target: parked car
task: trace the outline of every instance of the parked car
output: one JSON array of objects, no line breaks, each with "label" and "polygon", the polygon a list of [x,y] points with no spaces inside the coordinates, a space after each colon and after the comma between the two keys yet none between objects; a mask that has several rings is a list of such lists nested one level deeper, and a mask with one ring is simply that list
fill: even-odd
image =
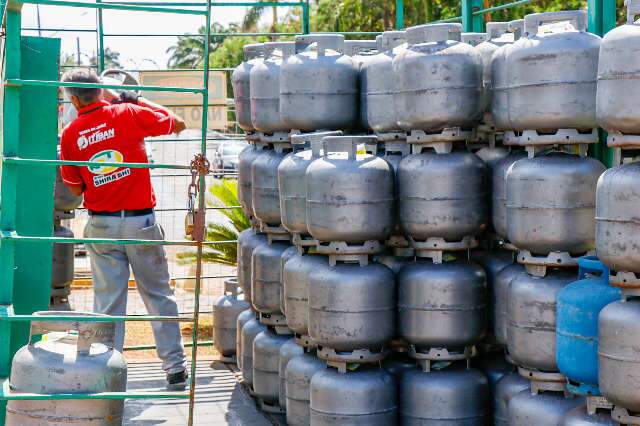
[{"label": "parked car", "polygon": [[248,144],[245,140],[235,139],[229,139],[225,140],[221,140],[214,150],[213,161],[213,168],[220,170],[214,174],[220,177],[224,177],[237,172],[238,160],[240,152],[246,148]]}]

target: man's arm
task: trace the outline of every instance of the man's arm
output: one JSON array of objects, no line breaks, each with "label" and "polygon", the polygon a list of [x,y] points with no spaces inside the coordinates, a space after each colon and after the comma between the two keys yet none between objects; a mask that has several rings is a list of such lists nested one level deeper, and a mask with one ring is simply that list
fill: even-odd
[{"label": "man's arm", "polygon": [[154,111],[160,111],[164,112],[169,115],[172,119],[174,124],[173,129],[174,133],[179,133],[186,129],[186,125],[183,119],[168,109],[163,106],[153,102],[141,96],[138,99],[137,104],[143,107],[149,108]]},{"label": "man's arm", "polygon": [[80,196],[83,194],[85,187],[84,189],[84,184],[78,185],[71,185],[65,182],[64,181],[65,186],[76,196]]}]

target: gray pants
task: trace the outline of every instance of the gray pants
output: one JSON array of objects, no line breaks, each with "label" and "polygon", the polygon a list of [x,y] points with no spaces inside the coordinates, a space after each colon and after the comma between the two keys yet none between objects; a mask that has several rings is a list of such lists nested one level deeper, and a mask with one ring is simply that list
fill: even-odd
[{"label": "gray pants", "polygon": [[[169,284],[170,279],[164,247],[160,245],[87,244],[87,249],[90,255],[94,290],[94,312],[118,316],[126,314],[128,283],[130,275],[129,264],[136,279],[137,288],[149,314],[159,316],[178,316],[178,309],[174,294]],[[127,217],[91,216],[84,232],[85,238],[137,239],[158,240],[164,239],[164,233],[153,214],[143,216]],[[179,322],[151,322],[157,348],[157,353],[163,362],[163,369],[168,373],[174,373],[185,369],[186,363]],[[116,348],[122,350],[124,342],[124,322],[117,322],[116,341]]]}]

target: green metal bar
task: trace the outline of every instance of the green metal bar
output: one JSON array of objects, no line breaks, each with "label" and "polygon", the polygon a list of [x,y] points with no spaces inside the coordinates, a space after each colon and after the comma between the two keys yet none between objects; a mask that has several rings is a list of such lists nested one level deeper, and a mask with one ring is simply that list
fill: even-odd
[{"label": "green metal bar", "polygon": [[[98,63],[99,65],[98,72],[102,73],[105,69],[105,53],[104,38],[103,15],[103,9],[97,9],[98,19],[97,25],[98,35],[97,39],[98,43],[98,50],[97,54],[99,59]],[[102,0],[96,0],[96,3],[101,3]]]},{"label": "green metal bar", "polygon": [[302,33],[305,34],[309,34],[310,32],[310,9],[309,0],[306,0],[304,6],[302,10]]},{"label": "green metal bar", "polygon": [[[204,2],[187,2],[183,3],[179,2],[160,2],[120,1],[104,1],[103,4],[133,5],[140,6],[166,6],[199,7],[206,7],[209,5],[212,7],[274,7],[304,7],[305,2],[277,2],[273,1],[241,2],[214,2],[210,3]],[[203,15],[206,14],[206,11],[201,11]]]},{"label": "green metal bar", "polygon": [[[122,239],[78,238],[72,238],[48,236],[27,236],[19,235],[11,231],[0,231],[0,240],[14,240],[24,242],[50,242],[62,244],[105,244],[128,245],[168,245],[191,246],[197,245],[196,242],[189,240],[156,240],[134,239]],[[225,240],[223,241],[203,241],[202,244],[206,245],[233,244],[237,243],[237,240]]]},{"label": "green metal bar", "polygon": [[484,32],[484,15],[477,15],[473,14],[483,8],[483,4],[482,0],[462,0],[462,12],[461,14],[462,18],[463,32]]},{"label": "green metal bar", "polygon": [[184,399],[189,398],[188,391],[183,391],[174,392],[168,391],[138,391],[110,392],[86,394],[46,394],[24,393],[12,392],[8,379],[3,382],[0,400],[4,401],[15,400],[15,401],[22,400],[111,400],[134,399]]},{"label": "green metal bar", "polygon": [[402,0],[396,0],[396,11],[395,26],[396,30],[400,30],[404,29],[404,1]]},{"label": "green metal bar", "polygon": [[50,159],[38,159],[14,157],[3,157],[3,163],[8,164],[19,164],[57,166],[57,165],[80,166],[119,167],[123,167],[147,169],[168,169],[189,170],[190,167],[186,165],[166,164],[160,163],[147,163],[107,162],[85,161],[79,161]]},{"label": "green metal bar", "polygon": [[12,79],[7,79],[5,82],[5,86],[42,86],[49,87],[53,86],[58,87],[73,87],[90,88],[113,89],[120,89],[165,92],[190,93],[197,93],[202,94],[205,89],[199,88],[167,87],[161,86],[126,85],[104,84],[89,83],[69,82],[38,80]]},{"label": "green metal bar", "polygon": [[22,28],[22,31],[39,31],[37,30],[48,32],[90,32],[94,33],[98,31],[95,29],[81,29],[59,28],[39,28],[41,29],[35,28]]},{"label": "green metal bar", "polygon": [[69,322],[121,322],[125,321],[140,322],[160,321],[163,322],[189,322],[193,321],[193,317],[183,317],[144,315],[107,316],[91,316],[53,315],[40,316],[38,315],[21,315],[17,314],[11,315],[5,315],[5,312],[1,312],[0,318],[0,322],[4,321],[13,322],[28,322],[32,321],[45,322],[54,322],[58,321]]},{"label": "green metal bar", "polygon": [[150,7],[120,4],[94,3],[74,1],[64,0],[19,0],[19,3],[32,4],[38,4],[54,6],[73,7],[99,9],[123,10],[127,11],[150,12],[181,14],[194,15],[205,15],[207,11],[191,9],[178,9],[166,7]]},{"label": "green metal bar", "polygon": [[[262,33],[221,33],[211,33],[210,36],[227,37],[248,37],[271,36],[281,37],[282,36],[293,36],[303,34],[299,32],[271,33],[266,32]],[[140,33],[132,34],[118,33],[116,34],[104,34],[104,37],[193,37],[204,38],[205,34],[163,34]],[[185,71],[185,69],[178,69],[181,71]]]},{"label": "green metal bar", "polygon": [[[202,266],[203,244],[198,242],[197,247],[194,298],[194,314],[192,337],[192,351],[190,375],[191,379],[191,385],[189,389],[189,403],[188,426],[193,426],[195,405],[196,375],[197,360],[200,296],[202,278]],[[200,154],[206,156],[207,140],[209,96],[208,98],[210,66],[209,62],[210,58],[210,45],[211,17],[211,12],[212,4],[211,0],[207,0],[207,11],[205,27],[205,42],[203,68],[203,86],[204,90],[202,98],[202,110],[201,137]],[[198,197],[198,209],[205,212],[206,204],[205,195],[206,179],[202,173],[199,177],[199,187],[201,190]]]},{"label": "green metal bar", "polygon": [[[28,236],[20,235],[12,231],[2,230],[0,233],[0,240],[10,240],[22,242],[50,242],[62,244],[105,244],[128,245],[167,245],[194,246],[198,244],[190,240],[157,240],[135,239],[118,239],[96,238],[74,238],[47,236]],[[230,244],[237,243],[237,240],[225,240],[223,241],[205,241],[201,243],[207,245]]]},{"label": "green metal bar", "polygon": [[508,3],[497,6],[491,7],[484,9],[482,9],[472,12],[473,15],[483,15],[483,14],[511,8],[519,6],[530,3],[535,0],[520,0]]},{"label": "green metal bar", "polygon": [[[123,348],[124,351],[132,351],[149,350],[153,350],[158,347],[155,345],[136,345],[134,346],[128,346]],[[213,341],[201,341],[197,343],[197,347],[209,347],[213,346]],[[193,342],[188,342],[184,344],[184,347],[193,347]]]}]

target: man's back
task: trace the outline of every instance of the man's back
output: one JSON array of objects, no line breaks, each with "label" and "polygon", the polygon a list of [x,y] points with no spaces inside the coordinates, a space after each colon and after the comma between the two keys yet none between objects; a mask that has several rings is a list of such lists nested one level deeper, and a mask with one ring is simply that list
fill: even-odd
[{"label": "man's back", "polygon": [[[79,109],[78,118],[63,129],[61,144],[61,158],[67,160],[82,161],[144,163],[148,162],[144,144],[144,137],[168,134],[173,130],[173,120],[166,113],[127,103],[112,105],[104,101],[100,101]],[[99,211],[137,210],[155,207],[155,195],[152,188],[148,169],[106,166],[91,166],[87,167],[63,166],[62,171],[63,180],[69,185],[85,185],[84,204],[90,210]]]}]

